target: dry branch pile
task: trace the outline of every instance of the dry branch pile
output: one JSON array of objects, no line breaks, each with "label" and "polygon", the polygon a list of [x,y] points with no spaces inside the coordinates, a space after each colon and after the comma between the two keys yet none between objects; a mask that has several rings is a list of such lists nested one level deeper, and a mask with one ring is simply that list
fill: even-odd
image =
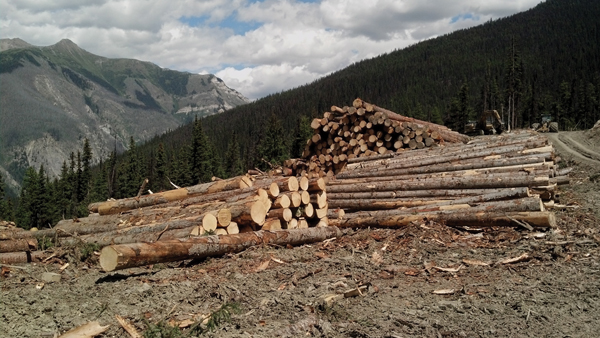
[{"label": "dry branch pile", "polygon": [[426,219],[441,221],[453,226],[478,226],[519,225],[527,228],[555,226],[555,216],[545,209],[552,207],[557,195],[557,185],[570,182],[555,163],[553,150],[546,137],[533,133],[524,132],[509,135],[478,138],[466,144],[448,144],[444,147],[425,149],[388,155],[350,159],[345,171],[340,173],[328,185],[329,208],[339,208],[349,212],[343,218],[331,219],[329,224],[343,227],[376,226],[399,226]]},{"label": "dry branch pile", "polygon": [[273,230],[319,227],[327,226],[327,204],[324,180],[290,177],[252,177],[247,175],[226,180],[222,180],[140,197],[90,204],[89,209],[96,212],[85,218],[61,221],[55,228],[33,232],[13,229],[0,232],[0,262],[6,264],[31,261],[36,255],[30,251],[37,249],[37,239],[45,238],[54,240],[63,245],[95,244],[101,247],[115,244],[146,243],[207,235],[223,235],[243,233],[264,230]]},{"label": "dry branch pile", "polygon": [[314,131],[312,138],[308,140],[301,160],[291,160],[284,164],[298,175],[307,174],[311,177],[332,177],[343,169],[348,160],[376,155],[390,155],[409,149],[420,149],[437,146],[446,142],[467,142],[469,138],[440,125],[403,116],[369,103],[364,102],[360,99],[356,99],[351,106],[338,107],[333,105],[330,112],[325,112],[322,118],[313,120],[311,126]]}]

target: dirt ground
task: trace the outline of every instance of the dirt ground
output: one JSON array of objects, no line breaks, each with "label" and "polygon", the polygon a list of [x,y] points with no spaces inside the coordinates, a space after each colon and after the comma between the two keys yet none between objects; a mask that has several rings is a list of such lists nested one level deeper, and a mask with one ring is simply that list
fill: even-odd
[{"label": "dirt ground", "polygon": [[[600,330],[600,164],[594,156],[600,151],[600,127],[595,130],[554,134],[549,136],[555,144],[565,166],[573,166],[571,185],[562,187],[559,203],[577,207],[557,211],[558,229],[531,232],[523,229],[456,229],[433,223],[414,224],[406,228],[346,230],[344,236],[327,242],[293,248],[265,246],[218,258],[163,264],[108,273],[100,272],[94,258],[80,263],[68,252],[48,262],[4,269],[1,278],[0,337],[52,337],[90,321],[110,326],[102,337],[129,337],[114,317],[123,316],[148,337],[204,336],[209,337],[590,337],[598,337]],[[70,263],[59,282],[40,284],[43,272],[57,272],[66,261]],[[189,328],[210,314],[223,319],[212,332],[203,324],[194,332]],[[167,329],[165,322],[186,327],[181,332]],[[522,257],[517,263],[502,263],[504,259]]]}]

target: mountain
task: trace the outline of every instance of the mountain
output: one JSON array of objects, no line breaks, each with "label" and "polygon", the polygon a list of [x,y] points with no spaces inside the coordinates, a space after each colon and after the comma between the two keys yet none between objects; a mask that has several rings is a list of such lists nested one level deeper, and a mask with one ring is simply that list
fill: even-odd
[{"label": "mountain", "polygon": [[81,149],[83,137],[89,139],[95,161],[106,157],[113,149],[124,150],[131,136],[137,141],[143,141],[189,122],[196,116],[213,115],[249,102],[247,98],[229,87],[220,79],[212,75],[199,75],[164,69],[152,63],[129,59],[111,59],[95,55],[80,48],[70,40],[62,40],[55,45],[44,47],[33,46],[20,39],[1,39],[0,44],[0,171],[4,176],[8,185],[14,190],[21,182],[25,169],[29,166],[39,167],[42,163],[51,176],[59,175],[63,161],[68,160],[70,153]]}]

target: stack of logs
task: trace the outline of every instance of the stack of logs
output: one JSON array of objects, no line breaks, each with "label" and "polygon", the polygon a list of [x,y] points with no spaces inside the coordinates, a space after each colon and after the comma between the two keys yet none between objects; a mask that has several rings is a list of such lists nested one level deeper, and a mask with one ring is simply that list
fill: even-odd
[{"label": "stack of logs", "polygon": [[341,208],[347,212],[344,218],[330,219],[330,224],[342,227],[391,226],[407,225],[414,221],[433,220],[440,221],[452,226],[521,226],[531,229],[535,227],[555,227],[554,213],[545,210],[554,207],[554,201],[558,198],[557,185],[568,184],[567,169],[559,170],[554,161],[553,147],[549,144],[547,138],[536,133],[522,132],[507,135],[477,138],[467,144],[448,144],[444,147],[426,149],[376,156],[350,159],[345,171],[337,175],[335,180],[328,183],[329,208]]},{"label": "stack of logs", "polygon": [[254,177],[246,175],[139,197],[90,204],[90,217],[60,221],[56,227],[39,231],[9,230],[0,231],[0,263],[9,264],[34,261],[44,256],[42,251],[36,251],[39,241],[56,241],[63,245],[95,244],[100,248],[108,245],[171,240],[206,235],[229,235],[264,230],[297,229],[327,226],[327,214],[328,208],[325,190],[325,182],[322,178],[310,180],[305,177]]},{"label": "stack of logs", "polygon": [[288,161],[284,165],[297,175],[307,174],[311,177],[324,176],[332,177],[343,169],[348,160],[376,155],[397,153],[410,149],[419,149],[435,147],[446,142],[467,142],[469,138],[440,125],[403,116],[369,103],[364,102],[360,99],[356,99],[351,106],[338,107],[333,105],[330,112],[325,112],[322,118],[315,118],[311,124],[314,134],[307,142],[301,161]]}]

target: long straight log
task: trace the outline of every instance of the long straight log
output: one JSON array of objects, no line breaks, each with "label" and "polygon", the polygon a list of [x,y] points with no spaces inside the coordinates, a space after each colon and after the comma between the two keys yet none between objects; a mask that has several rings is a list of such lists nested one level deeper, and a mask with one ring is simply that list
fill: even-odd
[{"label": "long straight log", "polygon": [[252,186],[252,181],[246,176],[239,176],[230,179],[211,182],[197,185],[186,188],[181,188],[160,193],[142,196],[138,198],[131,198],[105,202],[98,206],[98,214],[103,215],[116,214],[124,211],[181,200],[194,196],[244,188]]},{"label": "long straight log", "polygon": [[528,223],[530,226],[556,228],[556,222],[555,215],[551,212],[544,211],[532,212],[509,212],[495,213],[479,212],[473,213],[460,210],[461,212],[447,213],[408,215],[392,215],[384,217],[358,217],[354,214],[346,214],[343,219],[329,219],[329,226],[362,228],[367,227],[400,227],[409,225],[413,222],[422,222],[425,220],[432,220],[446,223],[451,226],[519,226],[514,220]]},{"label": "long straight log", "polygon": [[334,227],[321,227],[315,228],[273,231],[262,231],[243,233],[225,236],[211,236],[153,243],[137,243],[126,245],[114,245],[103,248],[99,259],[102,269],[107,272],[132,267],[189,259],[224,255],[222,254],[240,252],[252,246],[267,244],[272,244],[280,246],[292,245],[293,246],[322,241],[329,238],[341,236],[341,231]]},{"label": "long straight log", "polygon": [[404,199],[394,199],[390,200],[378,199],[363,199],[329,200],[329,207],[334,208],[342,208],[348,210],[376,210],[395,209],[401,207],[434,206],[439,206],[461,204],[468,204],[472,205],[484,202],[502,200],[512,198],[518,198],[529,197],[529,193],[527,188],[520,188],[516,189],[506,189],[490,192],[486,194],[471,196],[448,200],[418,200],[412,199],[408,200]]},{"label": "long straight log", "polygon": [[[462,151],[456,154],[452,154],[436,156],[427,156],[418,160],[414,159],[407,161],[406,159],[398,158],[387,159],[375,162],[367,162],[357,163],[354,169],[359,168],[377,167],[383,165],[391,166],[392,164],[397,168],[405,168],[446,163],[454,161],[477,158],[482,158],[487,156],[507,154],[520,155],[531,153],[530,149],[535,149],[525,146],[527,145],[510,145],[508,146],[484,149],[477,151]],[[541,147],[544,150],[549,151],[545,147]]]},{"label": "long straight log", "polygon": [[501,159],[492,159],[470,160],[466,161],[425,166],[421,166],[409,168],[401,168],[397,169],[389,166],[384,166],[377,168],[369,168],[369,170],[349,170],[339,173],[335,178],[340,179],[385,176],[407,175],[414,174],[423,174],[439,172],[447,172],[465,170],[478,170],[476,169],[490,170],[493,168],[502,168],[519,169],[543,165],[550,165],[550,163],[545,163],[545,155],[526,156]]},{"label": "long straight log", "polygon": [[371,156],[366,158],[360,163],[354,163],[348,164],[348,169],[352,169],[365,166],[391,163],[406,160],[415,160],[439,155],[449,156],[459,154],[466,151],[473,152],[480,152],[485,150],[494,149],[511,146],[523,146],[524,149],[538,148],[547,146],[548,142],[547,138],[533,137],[532,138],[512,140],[513,139],[503,140],[495,143],[475,144],[452,144],[441,147],[423,149],[394,153],[393,156],[385,158],[378,158],[378,156]]},{"label": "long straight log", "polygon": [[536,168],[539,170],[530,169],[526,171],[516,170],[500,170],[496,171],[492,170],[488,171],[482,170],[468,170],[422,174],[400,175],[368,177],[348,179],[334,181],[330,183],[330,186],[367,183],[371,183],[391,181],[399,182],[400,181],[405,181],[412,182],[433,179],[448,179],[464,177],[475,178],[484,178],[492,180],[498,178],[503,178],[509,176],[513,178],[520,177],[526,177],[551,176],[551,171],[547,168]]},{"label": "long straight log", "polygon": [[529,189],[526,187],[515,187],[517,188],[467,189],[457,189],[419,190],[397,191],[378,191],[366,192],[344,193],[336,193],[332,192],[327,194],[327,198],[330,202],[334,200],[355,199],[385,199],[408,198],[427,198],[444,199],[488,194],[490,193],[506,191],[518,191],[514,193],[524,196],[528,196]]},{"label": "long straight log", "polygon": [[422,180],[390,182],[379,182],[328,186],[328,193],[351,192],[387,191],[404,190],[444,189],[479,189],[523,187],[531,187],[548,185],[549,181],[549,177],[545,176],[532,177],[528,176],[522,177],[516,177],[507,176],[503,177],[497,177],[493,179],[488,179],[484,177],[463,177],[437,178]]},{"label": "long straight log", "polygon": [[[498,201],[484,202],[472,207],[467,204],[460,204],[460,212],[503,212],[540,211],[544,211],[544,207],[542,201],[539,197],[528,197],[524,198],[502,201]],[[440,214],[458,212],[454,210],[446,210],[437,206],[423,206],[405,209],[378,210],[372,211],[361,211],[352,213],[352,217],[357,217],[358,221],[363,217],[367,217],[384,218],[389,216],[427,214]]]}]

